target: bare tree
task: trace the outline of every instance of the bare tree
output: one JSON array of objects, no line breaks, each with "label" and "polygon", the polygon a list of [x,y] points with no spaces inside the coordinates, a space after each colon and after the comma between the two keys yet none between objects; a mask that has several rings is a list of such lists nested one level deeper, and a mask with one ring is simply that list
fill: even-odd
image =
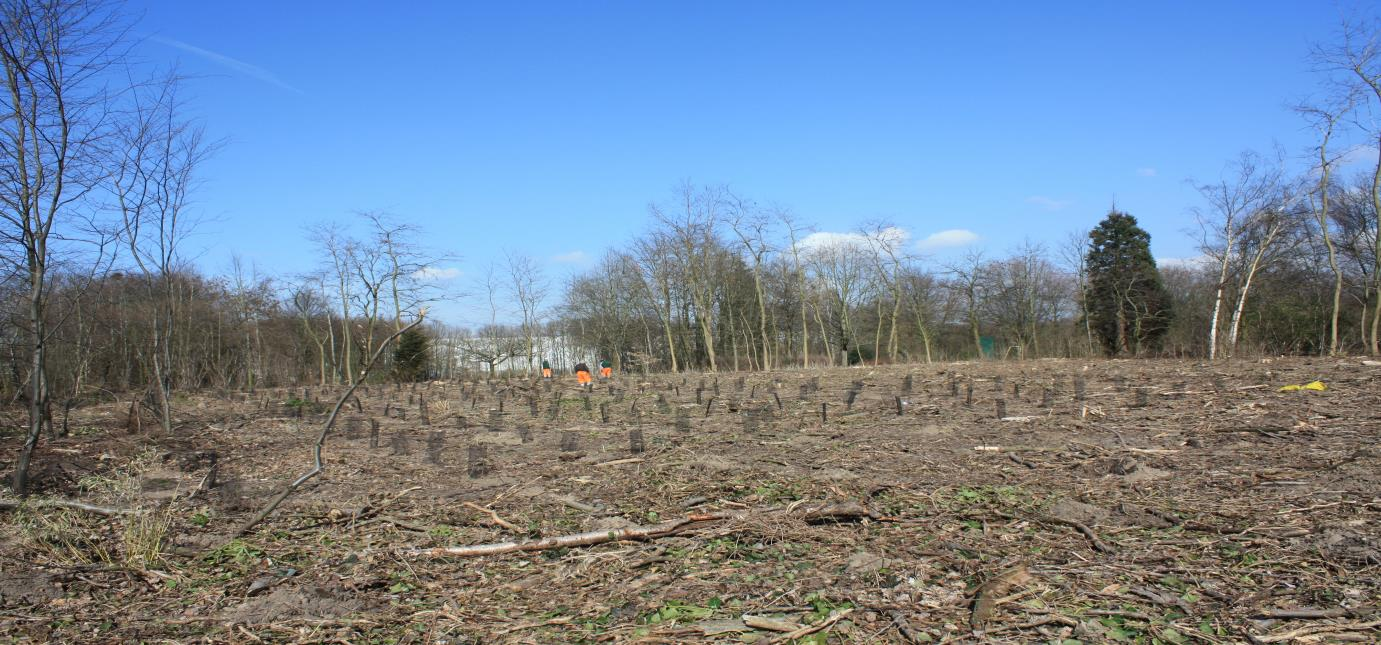
[{"label": "bare tree", "polygon": [[16,494],[27,494],[30,460],[39,439],[49,395],[47,369],[48,357],[51,263],[58,250],[54,244],[79,239],[90,214],[83,211],[83,200],[102,180],[101,154],[111,102],[102,75],[120,61],[122,29],[117,14],[105,5],[77,0],[51,0],[47,2],[6,2],[0,5],[0,61],[4,75],[0,104],[0,195],[7,259],[22,273],[26,286],[28,432],[15,464],[13,484]]},{"label": "bare tree", "polygon": [[354,299],[354,264],[355,242],[348,237],[340,226],[335,224],[319,224],[309,229],[309,235],[326,257],[323,273],[331,276],[334,286],[334,295],[341,314],[341,358],[337,367],[336,378],[350,384],[354,384],[353,363],[353,331],[351,321],[351,304]]},{"label": "bare tree", "polygon": [[635,257],[639,267],[640,284],[658,318],[663,330],[668,352],[671,372],[679,372],[679,364],[672,319],[674,302],[672,288],[674,268],[666,260],[666,250],[669,242],[664,235],[652,234],[634,242]]},{"label": "bare tree", "polygon": [[1083,230],[1068,233],[1063,244],[1059,248],[1059,255],[1066,269],[1075,279],[1077,306],[1079,310],[1079,321],[1083,329],[1086,342],[1085,352],[1092,354],[1097,351],[1087,304],[1088,292],[1088,279],[1086,259],[1090,243],[1089,231]]},{"label": "bare tree", "polygon": [[791,213],[787,209],[777,208],[775,212],[776,217],[782,224],[788,236],[792,259],[794,273],[797,279],[800,304],[801,342],[801,359],[803,368],[809,368],[809,328],[807,312],[808,291],[806,285],[806,274],[802,259],[803,251],[799,235],[808,231],[808,228],[799,225]]},{"label": "bare tree", "polygon": [[[873,222],[863,226],[860,231],[870,250],[870,256],[879,280],[891,299],[889,319],[888,352],[890,360],[896,362],[899,350],[898,321],[902,305],[905,299],[903,292],[903,276],[906,272],[908,259],[903,248],[907,238],[905,231],[887,222]],[[929,333],[922,319],[918,317],[916,322],[923,337],[928,339]],[[927,363],[930,355],[927,350]]]},{"label": "bare tree", "polygon": [[696,189],[688,182],[677,188],[677,202],[674,208],[651,207],[653,217],[666,228],[669,241],[670,259],[675,259],[681,268],[693,308],[694,321],[701,333],[710,372],[717,371],[715,332],[716,312],[714,305],[715,280],[714,263],[716,259],[714,250],[719,246],[715,230],[723,200],[723,189],[715,188]]},{"label": "bare tree", "polygon": [[1330,146],[1344,119],[1354,107],[1356,95],[1354,91],[1348,91],[1342,96],[1325,103],[1301,106],[1296,109],[1311,122],[1319,137],[1314,153],[1318,178],[1315,191],[1310,195],[1309,202],[1327,252],[1328,263],[1334,277],[1328,351],[1329,355],[1336,355],[1340,352],[1339,333],[1339,321],[1342,304],[1344,276],[1337,259],[1337,252],[1332,236],[1329,209],[1329,196],[1332,174],[1340,156]]},{"label": "bare tree", "polygon": [[866,258],[868,251],[867,244],[856,236],[846,235],[825,240],[806,250],[807,261],[822,291],[829,295],[828,305],[835,333],[843,350],[861,350],[854,318],[853,311],[862,303],[872,286],[868,278],[871,274]]},{"label": "bare tree", "polygon": [[[1200,251],[1216,260],[1218,275],[1208,333],[1208,358],[1213,361],[1218,355],[1221,314],[1232,268],[1237,265],[1243,251],[1244,235],[1257,229],[1256,220],[1268,217],[1279,194],[1283,173],[1279,165],[1264,165],[1259,155],[1250,151],[1245,151],[1227,166],[1222,177],[1215,183],[1198,185],[1197,189],[1209,206],[1207,210],[1195,208],[1195,216],[1200,228]],[[1263,255],[1276,238],[1279,229],[1268,225],[1266,235],[1258,249]],[[1234,315],[1233,338],[1228,344],[1233,346],[1238,315]],[[1259,265],[1259,256],[1254,264]]]},{"label": "bare tree", "polygon": [[[319,385],[326,386],[328,381],[328,361],[327,346],[331,339],[332,322],[331,317],[331,307],[326,296],[325,279],[321,274],[312,274],[304,277],[298,285],[294,287],[290,295],[290,300],[293,310],[297,315],[303,331],[317,348],[319,371]],[[321,330],[317,327],[324,318],[325,330]]]},{"label": "bare tree", "polygon": [[979,316],[982,294],[984,260],[982,251],[970,251],[959,261],[949,264],[946,269],[953,276],[952,281],[953,288],[959,293],[964,302],[967,324],[979,359],[984,357]]},{"label": "bare tree", "polygon": [[[1359,107],[1369,107],[1371,120],[1356,119],[1372,140],[1378,156],[1372,170],[1369,195],[1373,212],[1381,213],[1381,125],[1377,124],[1376,115],[1381,112],[1381,19],[1344,19],[1340,28],[1340,37],[1335,44],[1315,46],[1314,59],[1326,70],[1341,73],[1350,80],[1343,83],[1353,86],[1346,93],[1358,97]],[[1381,354],[1381,230],[1373,227],[1371,233],[1372,260],[1370,292],[1376,295],[1377,300],[1371,311],[1369,349],[1372,354]]]},{"label": "bare tree", "polygon": [[766,258],[773,250],[768,240],[772,224],[772,218],[750,201],[726,190],[728,205],[724,218],[751,262],[750,267],[753,276],[758,318],[758,333],[762,355],[761,365],[765,371],[771,371],[773,363],[771,337],[768,332],[768,311],[762,273]]},{"label": "bare tree", "polygon": [[395,331],[402,328],[405,315],[415,313],[419,307],[430,303],[435,299],[431,283],[420,279],[430,274],[437,264],[449,258],[442,256],[435,256],[427,251],[419,240],[423,233],[421,228],[406,222],[401,222],[391,214],[375,211],[367,211],[359,214],[370,226],[372,237],[372,246],[377,249],[382,266],[382,277],[387,289],[387,297],[392,306]]},{"label": "bare tree", "polygon": [[527,374],[531,375],[534,367],[533,359],[540,350],[541,337],[540,333],[541,319],[539,310],[546,298],[549,286],[540,266],[530,257],[512,252],[506,252],[505,256],[513,298],[518,305],[521,316],[521,327],[524,344]]},{"label": "bare tree", "polygon": [[152,313],[150,358],[162,429],[166,434],[172,431],[172,412],[173,362],[171,349],[175,332],[174,305],[174,276],[180,260],[179,248],[195,223],[187,209],[197,167],[213,150],[204,139],[203,127],[179,117],[178,78],[169,74],[146,91],[142,87],[133,92],[132,118],[119,129],[119,154],[111,181],[113,192],[121,215],[126,246],[130,256],[156,295],[150,299],[157,303]]}]

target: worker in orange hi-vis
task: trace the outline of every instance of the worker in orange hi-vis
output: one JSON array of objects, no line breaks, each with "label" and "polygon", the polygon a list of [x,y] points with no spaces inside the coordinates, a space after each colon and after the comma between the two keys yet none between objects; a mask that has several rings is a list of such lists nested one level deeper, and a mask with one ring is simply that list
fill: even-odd
[{"label": "worker in orange hi-vis", "polygon": [[542,377],[545,379],[550,379],[552,376],[552,369],[548,360],[543,359],[541,364],[542,368]]},{"label": "worker in orange hi-vis", "polygon": [[605,359],[600,362],[600,375],[602,379],[609,379],[612,375],[612,366],[609,360]]},{"label": "worker in orange hi-vis", "polygon": [[592,379],[590,371],[587,365],[583,362],[577,364],[574,369],[578,382],[582,387],[591,383]]}]

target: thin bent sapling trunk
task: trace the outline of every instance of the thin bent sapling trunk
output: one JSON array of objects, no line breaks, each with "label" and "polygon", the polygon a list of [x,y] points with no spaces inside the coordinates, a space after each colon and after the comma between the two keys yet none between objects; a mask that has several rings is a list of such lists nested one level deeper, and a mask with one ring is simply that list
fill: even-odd
[{"label": "thin bent sapling trunk", "polygon": [[366,379],[380,357],[394,340],[422,323],[426,313],[425,307],[413,322],[399,329],[380,343],[362,369],[358,377],[336,401],[313,446],[313,467],[290,483],[262,509],[233,532],[230,539],[238,538],[269,516],[284,500],[302,485],[319,474],[324,470],[323,450],[326,439],[340,411],[356,390]]}]

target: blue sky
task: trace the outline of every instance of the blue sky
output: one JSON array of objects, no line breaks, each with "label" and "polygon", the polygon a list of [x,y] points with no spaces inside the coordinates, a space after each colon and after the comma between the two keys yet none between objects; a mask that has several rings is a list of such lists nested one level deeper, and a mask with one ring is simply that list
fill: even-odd
[{"label": "blue sky", "polygon": [[667,198],[678,182],[723,183],[760,201],[782,204],[821,231],[846,231],[865,220],[888,219],[920,239],[951,228],[973,231],[978,246],[998,255],[1025,239],[1052,243],[1099,220],[1114,200],[1150,230],[1158,258],[1192,257],[1190,208],[1198,203],[1187,178],[1212,180],[1241,149],[1280,146],[1300,157],[1312,136],[1288,106],[1319,89],[1305,57],[1311,42],[1329,39],[1343,10],[1323,2],[987,3],[741,3],[189,2],[131,2],[139,15],[140,56],[192,74],[190,107],[227,146],[205,165],[196,205],[207,221],[191,245],[207,270],[224,271],[233,252],[271,275],[307,270],[315,261],[302,228],[313,222],[348,218],[357,210],[384,210],[425,227],[429,244],[458,256],[459,283],[510,248],[542,260],[558,279],[647,228],[647,203]]}]

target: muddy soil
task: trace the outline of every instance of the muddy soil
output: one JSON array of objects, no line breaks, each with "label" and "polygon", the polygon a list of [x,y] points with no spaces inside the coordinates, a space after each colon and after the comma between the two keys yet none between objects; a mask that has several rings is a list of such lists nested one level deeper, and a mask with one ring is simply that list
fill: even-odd
[{"label": "muddy soil", "polygon": [[[39,496],[135,511],[110,516],[35,504],[0,510],[0,638],[27,641],[586,643],[607,642],[1086,642],[1376,642],[1381,633],[1381,368],[1358,359],[1277,359],[1209,364],[1183,361],[1044,361],[783,370],[772,374],[621,376],[585,394],[572,382],[509,381],[370,386],[345,406],[325,448],[326,468],[245,537],[230,539],[234,529],[310,465],[310,446],[340,388],[213,393],[184,400],[174,436],[124,431],[128,402],[74,410],[75,436],[44,443],[36,456]],[[472,557],[424,550],[674,525],[648,538]],[[0,469],[7,470],[20,441],[12,432],[0,439]],[[1316,381],[1327,389],[1280,393],[1280,386]],[[137,555],[152,532],[161,536],[152,556]]]}]

